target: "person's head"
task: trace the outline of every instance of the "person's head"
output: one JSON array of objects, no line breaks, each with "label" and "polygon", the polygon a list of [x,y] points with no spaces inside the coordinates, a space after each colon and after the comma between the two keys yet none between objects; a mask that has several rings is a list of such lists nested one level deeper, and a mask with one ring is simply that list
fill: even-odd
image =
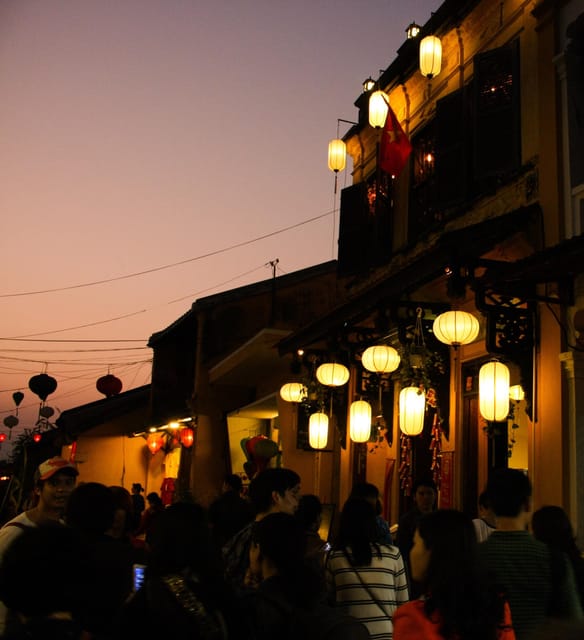
[{"label": "person's head", "polygon": [[144,490],[144,489],[140,483],[133,483],[132,486],[131,490],[132,494],[138,494],[138,495],[145,491]]},{"label": "person's head", "polygon": [[297,519],[301,522],[301,524],[306,531],[318,531],[322,520],[322,505],[320,499],[315,495],[307,494],[300,497],[296,514]]},{"label": "person's head", "polygon": [[433,511],[435,506],[437,495],[437,488],[435,482],[429,479],[421,479],[414,483],[412,490],[412,494],[414,502],[419,511],[423,513],[428,513]]},{"label": "person's head", "polygon": [[163,505],[161,497],[155,492],[150,492],[146,497],[146,499],[150,507],[157,508],[161,508],[165,505]]},{"label": "person's head", "polygon": [[116,538],[123,538],[128,534],[132,526],[133,520],[133,503],[130,492],[122,486],[115,485],[108,488],[113,497],[115,505],[114,519],[112,527],[109,531],[109,535]]},{"label": "person's head", "polygon": [[371,503],[375,508],[377,514],[381,513],[381,503],[379,499],[379,490],[374,484],[366,482],[358,482],[353,485],[350,496],[352,498],[359,498],[364,499]]},{"label": "person's head", "polygon": [[116,507],[114,496],[108,487],[102,484],[94,482],[90,482],[79,485],[71,494],[66,509],[65,518],[67,525],[89,534],[99,535],[103,534],[111,528],[113,524]]},{"label": "person's head", "polygon": [[559,506],[544,506],[533,513],[531,523],[533,534],[535,538],[543,542],[552,548],[560,550],[571,555],[578,555],[573,529],[569,518],[565,511]]},{"label": "person's head", "polygon": [[372,556],[371,545],[377,541],[376,515],[375,507],[369,502],[361,498],[349,498],[345,503],[341,512],[337,541],[336,546],[347,551],[350,547],[350,556],[356,565],[370,565]]},{"label": "person's head", "polygon": [[228,474],[225,478],[223,482],[223,492],[231,491],[239,495],[243,489],[243,484],[242,480],[240,476],[236,474]]},{"label": "person's head", "polygon": [[40,509],[44,511],[58,513],[64,510],[70,495],[75,487],[78,474],[76,466],[72,463],[60,457],[53,457],[40,464],[36,471],[34,476],[35,488],[35,493],[38,497],[38,505]]},{"label": "person's head", "polygon": [[486,522],[495,527],[496,517],[494,512],[491,507],[489,498],[487,492],[483,490],[478,498],[478,516]]},{"label": "person's head", "polygon": [[275,574],[287,576],[296,575],[299,566],[303,566],[306,547],[306,541],[302,525],[293,515],[283,512],[275,512],[266,516],[254,524],[252,532],[252,544],[250,550],[250,567],[254,572],[263,574],[264,578]]},{"label": "person's head", "polygon": [[519,470],[507,468],[494,469],[488,479],[486,491],[491,508],[497,517],[506,517],[515,518],[530,511],[532,489],[531,484],[526,474]]},{"label": "person's head", "polygon": [[285,468],[268,468],[258,474],[251,482],[249,488],[249,497],[254,508],[258,514],[264,514],[272,512],[283,512],[293,515],[297,508],[300,494],[300,478],[296,472]]}]

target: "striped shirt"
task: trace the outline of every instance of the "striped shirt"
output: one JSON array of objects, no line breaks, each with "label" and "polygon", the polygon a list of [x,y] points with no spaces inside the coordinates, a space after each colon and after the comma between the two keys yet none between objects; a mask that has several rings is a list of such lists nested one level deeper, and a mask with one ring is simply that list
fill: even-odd
[{"label": "striped shirt", "polygon": [[391,640],[393,631],[392,617],[396,607],[409,600],[407,579],[402,557],[396,546],[379,545],[380,557],[378,557],[377,548],[372,544],[373,557],[370,565],[353,567],[345,553],[341,550],[332,551],[329,555],[326,566],[326,575],[329,591],[336,604],[349,614],[361,621],[368,629],[372,640]]}]

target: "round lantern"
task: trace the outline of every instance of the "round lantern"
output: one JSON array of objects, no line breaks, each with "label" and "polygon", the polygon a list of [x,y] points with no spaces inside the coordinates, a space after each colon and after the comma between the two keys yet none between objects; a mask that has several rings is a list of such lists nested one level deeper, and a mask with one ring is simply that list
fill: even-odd
[{"label": "round lantern", "polygon": [[147,445],[152,455],[155,455],[161,448],[163,444],[163,437],[158,433],[150,433],[147,438]]},{"label": "round lantern", "polygon": [[300,403],[306,398],[307,394],[307,388],[302,383],[298,382],[291,382],[283,385],[280,389],[280,395],[282,399],[288,402]]},{"label": "round lantern", "polygon": [[10,429],[11,429],[19,424],[19,420],[16,416],[10,415],[5,417],[3,421],[4,425]]},{"label": "round lantern", "polygon": [[326,363],[319,366],[316,371],[317,380],[324,385],[334,387],[341,386],[347,383],[350,376],[348,368],[341,364],[332,362],[330,363]]},{"label": "round lantern", "polygon": [[441,314],[436,317],[433,323],[433,333],[439,341],[445,344],[456,347],[474,342],[479,334],[480,326],[477,318],[472,314],[464,311],[456,310],[452,310]]},{"label": "round lantern", "polygon": [[426,36],[420,43],[419,54],[420,72],[429,79],[438,75],[441,69],[442,53],[442,47],[440,39],[435,36]]},{"label": "round lantern", "polygon": [[44,406],[39,409],[39,415],[44,418],[47,419],[51,418],[54,415],[55,411],[52,407],[48,406]]},{"label": "round lantern", "polygon": [[400,356],[396,349],[387,345],[376,345],[368,348],[362,353],[362,364],[365,369],[371,372],[378,373],[389,373],[394,371],[398,368],[400,361]]},{"label": "round lantern", "polygon": [[346,165],[346,143],[341,139],[334,139],[329,142],[328,149],[328,168],[332,171],[336,173],[345,169]]},{"label": "round lantern", "polygon": [[384,92],[379,90],[372,93],[369,100],[369,124],[375,128],[380,128],[384,127],[389,107],[389,96]]},{"label": "round lantern", "polygon": [[350,407],[349,432],[350,437],[353,442],[361,443],[368,441],[371,433],[371,421],[372,411],[371,406],[367,401],[360,400],[352,403]]},{"label": "round lantern", "polygon": [[479,374],[479,409],[481,414],[485,420],[498,422],[506,420],[509,413],[509,385],[510,375],[508,367],[503,363],[496,361],[485,363],[480,369]]},{"label": "round lantern", "polygon": [[189,448],[193,445],[194,441],[194,433],[193,429],[189,427],[186,427],[180,430],[180,441],[183,446]]},{"label": "round lantern", "polygon": [[309,421],[309,444],[314,449],[323,449],[326,447],[328,439],[329,419],[325,413],[321,412],[310,414]]},{"label": "round lantern", "polygon": [[107,375],[101,377],[97,380],[96,385],[97,390],[108,398],[117,395],[121,392],[122,388],[122,381],[114,375],[108,373]]},{"label": "round lantern", "polygon": [[5,441],[6,439],[6,434],[2,433],[0,433],[0,443]]},{"label": "round lantern", "polygon": [[400,391],[399,400],[399,425],[402,432],[408,436],[418,436],[423,430],[425,411],[425,393],[418,387],[405,387]]},{"label": "round lantern", "polygon": [[520,384],[514,385],[509,388],[509,398],[517,402],[521,401],[525,398],[525,393],[522,386]]},{"label": "round lantern", "polygon": [[39,443],[41,441],[42,437],[40,433],[35,433],[33,436],[33,440],[35,443]]},{"label": "round lantern", "polygon": [[43,401],[45,401],[47,397],[55,391],[57,387],[57,383],[56,379],[44,373],[31,377],[29,381],[29,388]]}]

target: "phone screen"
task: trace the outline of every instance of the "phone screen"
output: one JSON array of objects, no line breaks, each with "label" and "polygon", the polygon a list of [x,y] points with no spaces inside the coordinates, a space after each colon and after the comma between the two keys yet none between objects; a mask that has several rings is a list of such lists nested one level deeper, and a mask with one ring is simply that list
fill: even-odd
[{"label": "phone screen", "polygon": [[133,564],[133,590],[138,591],[142,585],[144,581],[146,565],[140,564]]}]

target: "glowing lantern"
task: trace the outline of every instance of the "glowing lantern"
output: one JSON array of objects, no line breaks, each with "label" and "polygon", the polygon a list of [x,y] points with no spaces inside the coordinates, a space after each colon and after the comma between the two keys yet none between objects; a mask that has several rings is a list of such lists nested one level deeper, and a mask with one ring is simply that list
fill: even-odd
[{"label": "glowing lantern", "polygon": [[309,444],[314,449],[323,449],[326,447],[328,439],[329,419],[325,413],[321,412],[310,414],[309,421]]},{"label": "glowing lantern", "polygon": [[435,36],[425,36],[420,43],[419,54],[420,72],[429,79],[438,75],[441,69],[442,53],[442,47],[440,39]]},{"label": "glowing lantern", "polygon": [[42,437],[40,433],[35,433],[33,436],[33,440],[35,443],[39,443],[40,442]]},{"label": "glowing lantern", "polygon": [[352,403],[350,407],[349,434],[352,441],[360,443],[368,441],[371,433],[371,419],[372,411],[371,406],[368,402],[361,400]]},{"label": "glowing lantern", "polygon": [[422,433],[425,413],[425,393],[418,387],[406,387],[401,390],[399,397],[399,425],[402,432],[408,436],[416,436]]},{"label": "glowing lantern", "polygon": [[180,440],[182,445],[189,448],[193,445],[194,441],[194,433],[193,429],[189,427],[186,427],[180,430]]},{"label": "glowing lantern", "polygon": [[346,165],[346,143],[341,139],[336,138],[330,141],[328,147],[328,168],[332,171],[336,173],[345,169]]},{"label": "glowing lantern", "polygon": [[163,436],[158,433],[150,433],[147,438],[147,445],[152,455],[155,455],[161,448],[163,444]]},{"label": "glowing lantern", "polygon": [[376,91],[371,94],[369,101],[369,124],[375,128],[380,128],[384,127],[389,107],[389,97],[384,91]]},{"label": "glowing lantern", "polygon": [[341,386],[347,383],[350,377],[349,370],[342,364],[330,362],[332,363],[326,363],[319,366],[316,371],[317,380],[324,385],[334,387]]},{"label": "glowing lantern", "polygon": [[6,439],[6,434],[2,433],[0,433],[0,443],[5,441]]},{"label": "glowing lantern", "polygon": [[97,380],[96,385],[97,390],[108,398],[117,395],[121,392],[122,388],[122,381],[114,375],[108,373],[107,375],[101,377]]},{"label": "glowing lantern", "polygon": [[514,385],[509,388],[509,398],[517,402],[521,401],[525,398],[525,393],[522,386],[520,384]]},{"label": "glowing lantern", "polygon": [[464,311],[456,310],[452,310],[441,314],[436,317],[433,323],[433,333],[439,341],[445,344],[456,347],[463,345],[469,344],[476,340],[479,333],[480,327],[478,320],[473,314]]},{"label": "glowing lantern", "polygon": [[56,379],[44,373],[34,376],[29,379],[29,387],[42,401],[46,400],[47,396],[54,392],[57,387],[57,383]]},{"label": "glowing lantern", "polygon": [[280,390],[280,395],[282,399],[288,402],[292,402],[299,403],[305,399],[307,395],[307,389],[302,383],[298,382],[291,382],[283,385]]},{"label": "glowing lantern", "polygon": [[362,84],[363,92],[367,93],[368,92],[372,90],[375,86],[375,81],[370,77],[368,77]]},{"label": "glowing lantern", "polygon": [[389,373],[394,371],[398,368],[400,361],[400,357],[396,349],[387,345],[376,345],[368,348],[362,353],[362,363],[364,368],[370,372],[379,373]]},{"label": "glowing lantern", "polygon": [[482,366],[479,372],[479,409],[481,414],[485,420],[498,422],[506,420],[509,413],[509,385],[510,375],[508,367],[503,363],[496,361],[486,363]]}]

